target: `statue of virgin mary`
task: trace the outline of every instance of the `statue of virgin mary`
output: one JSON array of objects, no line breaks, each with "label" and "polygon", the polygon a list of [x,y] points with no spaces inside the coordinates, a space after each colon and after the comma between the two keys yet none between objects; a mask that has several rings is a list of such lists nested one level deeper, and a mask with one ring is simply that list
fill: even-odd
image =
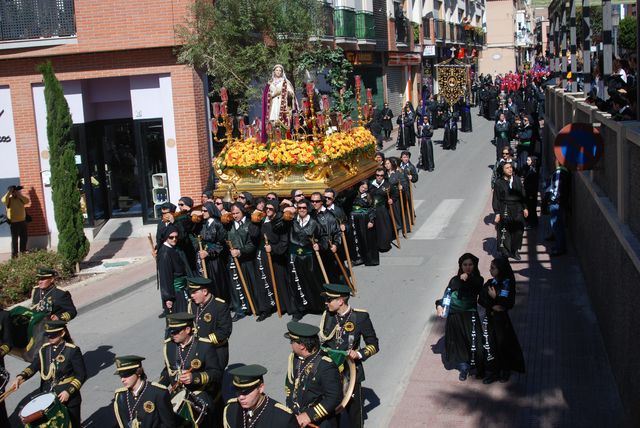
[{"label": "statue of virgin mary", "polygon": [[293,110],[298,110],[298,105],[293,86],[291,82],[287,79],[282,65],[276,64],[273,69],[271,78],[265,87],[263,93],[262,104],[263,122],[263,141],[266,141],[266,123],[270,123],[275,126],[276,125],[283,126],[289,129],[291,124]]}]

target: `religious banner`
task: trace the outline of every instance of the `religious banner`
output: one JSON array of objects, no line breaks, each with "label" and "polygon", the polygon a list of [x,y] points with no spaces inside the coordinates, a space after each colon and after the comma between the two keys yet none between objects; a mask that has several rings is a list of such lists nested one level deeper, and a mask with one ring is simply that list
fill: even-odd
[{"label": "religious banner", "polygon": [[436,72],[439,91],[438,94],[439,97],[445,99],[451,108],[461,97],[465,97],[468,94],[470,85],[469,70],[470,66],[454,59],[449,59],[436,65]]}]

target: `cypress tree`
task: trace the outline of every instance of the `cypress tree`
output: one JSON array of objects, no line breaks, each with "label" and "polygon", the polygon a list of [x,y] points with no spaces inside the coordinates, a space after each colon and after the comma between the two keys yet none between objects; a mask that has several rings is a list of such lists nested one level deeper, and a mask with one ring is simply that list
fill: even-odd
[{"label": "cypress tree", "polygon": [[74,268],[87,254],[89,250],[89,243],[83,231],[83,218],[80,203],[81,196],[78,187],[77,169],[75,162],[75,143],[72,136],[72,120],[68,105],[64,96],[62,86],[55,75],[51,62],[48,61],[38,67],[43,76],[44,82],[44,92],[47,111],[47,133],[50,157],[52,199],[54,207],[54,213],[58,234],[58,251],[65,260],[69,269]]}]

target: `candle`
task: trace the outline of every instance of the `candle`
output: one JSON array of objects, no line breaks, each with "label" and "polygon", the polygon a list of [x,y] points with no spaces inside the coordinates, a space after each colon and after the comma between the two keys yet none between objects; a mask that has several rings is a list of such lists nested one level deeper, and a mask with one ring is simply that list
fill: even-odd
[{"label": "candle", "polygon": [[227,107],[226,103],[222,103],[221,106],[221,112],[222,116],[227,116]]},{"label": "candle", "polygon": [[309,114],[310,102],[308,98],[303,98],[303,107],[305,115],[307,115]]},{"label": "candle", "polygon": [[220,114],[220,103],[216,102],[214,102],[213,105],[213,113],[214,117],[218,117]]},{"label": "candle", "polygon": [[314,90],[314,86],[313,82],[308,82],[306,85],[307,94],[310,100],[311,99],[313,98]]},{"label": "candle", "polygon": [[261,129],[261,120],[258,118],[257,117],[254,121],[254,124],[256,133],[258,133],[258,130]]},{"label": "candle", "polygon": [[271,134],[272,132],[272,126],[271,122],[268,122],[266,125],[266,129],[268,134]]},{"label": "candle", "polygon": [[359,91],[361,86],[361,76],[359,75],[355,75],[355,87],[357,91]]},{"label": "candle", "polygon": [[224,87],[223,86],[220,90],[220,95],[223,102],[227,102],[228,100],[228,92],[226,88]]},{"label": "candle", "polygon": [[243,117],[240,117],[238,122],[238,126],[240,130],[244,130],[245,126],[244,119]]},{"label": "candle", "polygon": [[328,95],[322,95],[322,98],[323,110],[327,112],[329,111],[329,100]]},{"label": "candle", "polygon": [[353,121],[350,117],[347,121],[347,130],[350,130],[352,127]]},{"label": "candle", "polygon": [[213,118],[212,120],[211,118],[211,126],[213,134],[217,134],[218,127],[217,118]]},{"label": "candle", "polygon": [[298,115],[297,115],[295,116],[294,117],[294,129],[297,131],[300,127],[300,119]]},{"label": "candle", "polygon": [[317,124],[319,128],[323,128],[324,126],[324,115],[321,113],[317,113],[316,118]]},{"label": "candle", "polygon": [[369,115],[369,105],[367,104],[365,104],[363,108],[364,116],[365,120],[368,119]]},{"label": "candle", "polygon": [[276,129],[275,133],[276,139],[277,141],[281,141],[282,135],[281,136],[281,131],[278,127],[278,129]]},{"label": "candle", "polygon": [[371,88],[367,88],[366,91],[367,102],[370,103],[372,102],[372,90]]},{"label": "candle", "polygon": [[338,112],[336,116],[336,118],[338,125],[342,125],[343,121],[343,114],[340,112]]}]

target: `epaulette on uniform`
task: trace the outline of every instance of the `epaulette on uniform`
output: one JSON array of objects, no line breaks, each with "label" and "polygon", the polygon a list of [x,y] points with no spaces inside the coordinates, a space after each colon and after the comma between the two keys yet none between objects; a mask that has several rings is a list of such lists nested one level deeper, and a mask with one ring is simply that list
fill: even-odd
[{"label": "epaulette on uniform", "polygon": [[275,407],[286,412],[290,414],[292,414],[292,410],[290,409],[286,406],[280,403],[275,403]]}]

